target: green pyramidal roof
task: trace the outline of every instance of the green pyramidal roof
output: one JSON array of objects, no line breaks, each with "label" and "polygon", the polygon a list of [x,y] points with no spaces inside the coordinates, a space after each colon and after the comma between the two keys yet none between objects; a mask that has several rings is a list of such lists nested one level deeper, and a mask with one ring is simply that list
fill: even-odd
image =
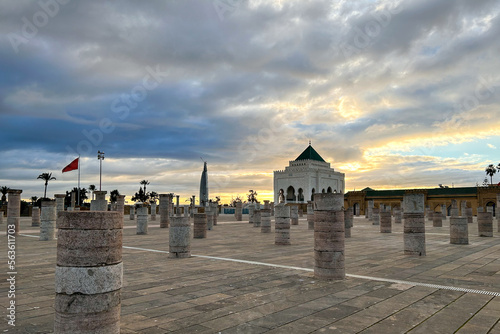
[{"label": "green pyramidal roof", "polygon": [[316,151],[310,144],[295,160],[295,161],[304,160],[314,160],[324,162],[326,162]]}]

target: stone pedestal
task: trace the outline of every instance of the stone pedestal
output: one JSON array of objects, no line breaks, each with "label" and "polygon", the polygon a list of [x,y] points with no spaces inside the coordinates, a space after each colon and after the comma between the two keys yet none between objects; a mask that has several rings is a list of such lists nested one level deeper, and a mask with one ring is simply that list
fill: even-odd
[{"label": "stone pedestal", "polygon": [[256,209],[255,211],[254,209],[254,227],[261,227],[261,211],[260,209]]},{"label": "stone pedestal", "polygon": [[468,239],[468,225],[466,217],[452,216],[450,218],[450,244],[469,244]]},{"label": "stone pedestal", "polygon": [[144,235],[148,234],[148,209],[146,206],[142,206],[137,208],[137,225],[136,234],[139,235]]},{"label": "stone pedestal", "polygon": [[156,203],[152,203],[151,206],[151,221],[156,221],[156,213],[157,207]]},{"label": "stone pedestal", "polygon": [[116,334],[120,333],[121,290],[123,278],[122,253],[122,238],[123,220],[121,215],[117,212],[95,211],[97,212],[61,212],[57,221],[58,232],[57,249],[57,262],[55,274],[55,310],[54,333],[58,334],[67,333],[105,333]]},{"label": "stone pedestal", "polygon": [[190,241],[190,226],[189,217],[172,217],[169,234],[169,258],[187,258],[191,256]]},{"label": "stone pedestal", "polygon": [[367,207],[367,219],[368,217],[369,221],[372,221],[373,218],[372,217],[374,205],[374,201],[372,200],[368,200]]},{"label": "stone pedestal", "polygon": [[293,205],[291,206],[290,207],[290,211],[291,225],[297,225],[299,224],[298,215],[298,206]]},{"label": "stone pedestal", "polygon": [[319,279],[340,280],[345,279],[345,259],[344,255],[345,247],[345,233],[344,212],[343,208],[344,200],[344,194],[326,193],[314,194],[314,219],[315,223],[314,228],[314,276]]},{"label": "stone pedestal", "polygon": [[[20,223],[20,210],[21,206],[20,203],[22,190],[9,189],[7,195],[8,193],[7,217],[7,230],[13,230],[15,231],[14,235],[17,235],[19,233]],[[9,232],[8,234],[13,234]]]},{"label": "stone pedestal", "polygon": [[65,210],[65,206],[64,202],[66,195],[64,194],[55,194],[56,206],[57,213],[61,212]]},{"label": "stone pedestal", "polygon": [[467,208],[465,209],[465,213],[468,223],[468,224],[472,224],[473,222],[473,215],[472,208]]},{"label": "stone pedestal", "polygon": [[242,202],[236,202],[235,213],[235,217],[236,221],[242,221]]},{"label": "stone pedestal", "polygon": [[478,228],[478,235],[481,237],[493,237],[493,220],[492,213],[488,212],[481,212],[477,214]]},{"label": "stone pedestal", "polygon": [[135,220],[135,207],[134,205],[130,205],[129,215],[129,219],[131,220]]},{"label": "stone pedestal", "polygon": [[452,203],[450,213],[450,217],[458,217],[460,216],[459,211],[458,205],[456,200],[452,200]]},{"label": "stone pedestal", "polygon": [[380,209],[378,208],[373,208],[372,211],[372,217],[371,222],[372,220],[372,225],[380,225]]},{"label": "stone pedestal", "polygon": [[56,225],[56,221],[58,213],[57,212],[57,206],[55,201],[41,201],[41,217],[40,232],[39,241],[48,241],[55,240],[56,230],[55,232]]},{"label": "stone pedestal", "polygon": [[308,230],[314,230],[314,214],[313,205],[312,201],[309,201],[307,205],[307,214]]},{"label": "stone pedestal", "polygon": [[[350,238],[351,236],[351,229],[353,226],[353,218],[354,216],[352,207],[349,207],[348,209],[344,211],[344,220],[345,232],[345,236],[346,238]],[[314,229],[314,224],[313,227]]]},{"label": "stone pedestal", "polygon": [[424,205],[424,194],[420,193],[408,193],[404,195],[404,255],[412,255],[425,256],[426,254],[425,239],[425,228]]},{"label": "stone pedestal", "polygon": [[33,207],[32,210],[32,227],[39,227],[40,225],[40,208],[38,207]]},{"label": "stone pedestal", "polygon": [[249,213],[249,222],[250,224],[254,224],[254,216],[255,206],[252,204],[251,204],[247,206]]},{"label": "stone pedestal", "polygon": [[261,220],[261,233],[270,233],[271,231],[271,209],[262,209],[260,210]]},{"label": "stone pedestal", "polygon": [[207,214],[205,213],[195,213],[194,216],[194,220],[193,237],[196,238],[206,238],[207,236]]},{"label": "stone pedestal", "polygon": [[290,245],[290,207],[285,205],[283,202],[275,206],[275,245]]},{"label": "stone pedestal", "polygon": [[440,212],[434,212],[433,215],[433,227],[442,227],[442,213]]},{"label": "stone pedestal", "polygon": [[173,196],[172,194],[160,194],[159,197],[159,202],[160,224],[160,228],[168,228],[170,223],[170,206]]},{"label": "stone pedestal", "polygon": [[118,194],[117,199],[115,210],[121,215],[121,216],[123,220],[124,215],[125,197],[125,195],[119,195]]},{"label": "stone pedestal", "polygon": [[108,204],[106,199],[106,195],[107,191],[94,191],[95,197],[96,199],[91,201],[91,206],[90,211],[107,211],[108,209]]},{"label": "stone pedestal", "polygon": [[395,208],[394,211],[394,219],[395,224],[401,224],[402,222],[402,213],[400,209],[399,208]]},{"label": "stone pedestal", "polygon": [[380,218],[380,233],[392,233],[392,221],[391,212],[389,211],[379,212]]},{"label": "stone pedestal", "polygon": [[214,212],[212,207],[206,207],[205,210],[207,217],[207,230],[211,230],[213,229],[215,212]]}]

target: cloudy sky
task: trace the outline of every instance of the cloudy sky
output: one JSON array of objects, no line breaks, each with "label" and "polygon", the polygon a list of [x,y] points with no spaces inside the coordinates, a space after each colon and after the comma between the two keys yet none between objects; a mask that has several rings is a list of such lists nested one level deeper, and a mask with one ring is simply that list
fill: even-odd
[{"label": "cloudy sky", "polygon": [[104,151],[103,190],[117,190],[130,196],[139,189],[139,181],[149,179],[149,189],[160,193],[173,192],[185,197],[197,194],[204,160],[208,161],[210,196],[222,195],[223,199],[255,189],[262,199],[272,197],[272,171],[283,168],[307,147],[308,141],[336,170],[346,173],[346,190],[370,188],[434,187],[438,185],[473,186],[484,181],[486,165],[499,163],[500,133],[500,2],[496,0],[294,1],[210,0],[154,1],[0,0],[0,154],[0,185],[23,189],[23,198],[43,195],[43,181],[35,179],[41,172],[51,172],[58,179],[49,183],[48,194],[60,193],[76,186],[77,172],[61,173],[61,169],[80,154],[82,187],[99,183],[98,149]]}]

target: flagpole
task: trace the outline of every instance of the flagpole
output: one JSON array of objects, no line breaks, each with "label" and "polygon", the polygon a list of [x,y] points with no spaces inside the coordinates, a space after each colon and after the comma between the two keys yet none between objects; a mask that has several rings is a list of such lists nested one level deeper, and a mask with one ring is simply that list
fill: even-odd
[{"label": "flagpole", "polygon": [[78,163],[78,205],[80,205],[80,156],[79,154]]}]

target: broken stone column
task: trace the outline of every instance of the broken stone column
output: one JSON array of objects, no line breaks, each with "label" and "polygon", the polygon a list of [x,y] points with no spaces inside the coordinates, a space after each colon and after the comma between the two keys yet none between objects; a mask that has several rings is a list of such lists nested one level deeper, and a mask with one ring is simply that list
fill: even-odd
[{"label": "broken stone column", "polygon": [[434,212],[433,215],[433,227],[442,227],[442,213],[440,212]]},{"label": "broken stone column", "polygon": [[137,208],[137,221],[136,234],[139,235],[144,235],[148,234],[148,210],[147,206],[141,206]]},{"label": "broken stone column", "polygon": [[172,217],[169,234],[169,258],[187,258],[191,256],[190,241],[190,227],[189,216],[187,216],[187,209],[184,217],[176,216],[178,217]]},{"label": "broken stone column", "polygon": [[56,206],[57,213],[64,211],[65,211],[65,205],[64,203],[66,195],[64,194],[55,194]]},{"label": "broken stone column", "polygon": [[297,225],[299,224],[298,215],[298,206],[293,205],[290,207],[290,211],[291,225]]},{"label": "broken stone column", "polygon": [[380,217],[380,233],[392,233],[392,219],[391,212],[387,210],[383,210],[385,211],[379,213]]},{"label": "broken stone column", "polygon": [[70,201],[72,210],[74,210],[75,206],[76,198],[76,192],[72,191],[74,192],[71,192],[71,198],[70,196],[71,200]]},{"label": "broken stone column", "polygon": [[446,205],[442,204],[444,205],[441,205],[441,209],[442,219],[445,220],[446,220],[447,216],[447,209]]},{"label": "broken stone column", "polygon": [[236,221],[242,221],[242,203],[243,202],[240,201],[236,202],[235,213],[235,217]]},{"label": "broken stone column", "polygon": [[123,220],[124,213],[125,199],[125,195],[118,195],[117,198],[116,207],[115,205],[115,209],[121,216]]},{"label": "broken stone column", "polygon": [[271,202],[270,205],[271,212],[271,216],[274,216],[275,214],[275,206],[274,202]]},{"label": "broken stone column", "polygon": [[205,208],[205,212],[207,216],[207,230],[211,230],[213,229],[215,212],[214,212],[212,207],[209,206]]},{"label": "broken stone column", "polygon": [[48,201],[42,200],[41,205],[41,219],[39,241],[50,241],[55,239],[56,232],[55,227],[56,229],[56,222],[58,214],[57,211],[57,206],[55,201]]},{"label": "broken stone column", "polygon": [[123,278],[122,253],[122,242],[123,218],[118,212],[97,211],[93,212],[61,212],[57,221],[58,232],[57,249],[57,262],[55,274],[55,310],[54,333],[58,334],[67,333],[120,333],[121,290]]},{"label": "broken stone column", "polygon": [[368,200],[367,207],[367,219],[368,217],[369,221],[372,221],[373,218],[372,217],[374,205],[374,201],[372,200]]},{"label": "broken stone column", "polygon": [[402,213],[400,208],[395,208],[394,211],[395,224],[401,224],[402,222]]},{"label": "broken stone column", "polygon": [[129,218],[130,220],[134,220],[135,218],[135,207],[134,205],[130,205],[130,211]]},{"label": "broken stone column", "polygon": [[420,193],[406,193],[404,196],[404,255],[413,255],[424,256],[426,255],[425,240],[425,228],[424,205],[424,194]]},{"label": "broken stone column", "polygon": [[40,208],[38,207],[33,207],[32,210],[32,227],[39,227],[40,225]]},{"label": "broken stone column", "polygon": [[210,202],[209,205],[214,213],[213,221],[213,225],[216,226],[218,222],[219,208],[218,204],[215,202]]},{"label": "broken stone column", "polygon": [[107,191],[94,191],[95,197],[96,199],[91,201],[91,206],[90,211],[108,211],[108,204],[106,198]]},{"label": "broken stone column", "polygon": [[271,231],[271,209],[262,209],[260,210],[261,220],[261,233],[270,233]]},{"label": "broken stone column", "polygon": [[473,222],[473,217],[472,208],[466,208],[465,211],[465,215],[469,224],[472,224]]},{"label": "broken stone column", "polygon": [[254,212],[254,222],[253,226],[256,227],[261,227],[261,210],[259,209],[255,209]]},{"label": "broken stone column", "polygon": [[478,235],[481,237],[493,237],[493,220],[492,213],[488,212],[479,212],[477,216],[478,226]]},{"label": "broken stone column", "polygon": [[452,200],[451,208],[450,213],[450,217],[458,217],[460,216],[459,211],[458,204],[456,200]]},{"label": "broken stone column", "polygon": [[350,238],[351,236],[351,229],[353,226],[353,218],[354,216],[352,207],[349,207],[348,209],[344,211],[344,218],[345,232],[345,236],[346,238]]},{"label": "broken stone column", "polygon": [[426,205],[428,206],[425,206],[425,214],[427,221],[432,221],[433,219],[433,213],[435,213],[431,210],[430,206]]},{"label": "broken stone column", "polygon": [[468,225],[466,217],[452,216],[450,218],[450,244],[469,244],[468,239]]},{"label": "broken stone column", "polygon": [[207,214],[205,213],[195,213],[194,216],[194,220],[193,237],[196,238],[206,238],[207,236]]},{"label": "broken stone column", "polygon": [[285,205],[283,202],[275,206],[275,245],[290,245],[290,207]]},{"label": "broken stone column", "polygon": [[[20,210],[21,206],[20,202],[22,190],[13,189],[9,189],[8,192],[7,216],[7,229],[10,230],[14,229],[15,233],[13,234],[16,235],[19,233],[20,225]],[[8,233],[11,234],[13,233]]]},{"label": "broken stone column", "polygon": [[170,203],[172,199],[172,195],[170,194],[160,194],[159,197],[159,202],[160,224],[160,228],[167,228],[169,227],[170,219],[169,210],[170,212]]},{"label": "broken stone column", "polygon": [[371,222],[372,220],[372,225],[380,225],[380,208],[372,208],[372,217]]},{"label": "broken stone column", "polygon": [[344,211],[343,207],[344,201],[344,195],[333,193],[319,193],[314,195],[314,218],[315,222],[314,231],[314,276],[319,279],[340,280],[345,279],[345,260],[344,256],[345,246],[345,234]]},{"label": "broken stone column", "polygon": [[298,211],[298,217],[301,218],[303,217],[303,212],[302,208],[299,208]]},{"label": "broken stone column", "polygon": [[156,221],[156,213],[157,207],[156,203],[151,203],[151,221]]},{"label": "broken stone column", "polygon": [[308,230],[314,230],[314,214],[313,205],[312,201],[308,201],[307,208],[307,214]]},{"label": "broken stone column", "polygon": [[272,208],[270,206],[270,201],[268,200],[264,200],[264,209],[268,209]]},{"label": "broken stone column", "polygon": [[466,217],[466,211],[467,205],[467,201],[461,201],[461,216]]},{"label": "broken stone column", "polygon": [[249,222],[250,224],[254,224],[254,215],[255,207],[253,203],[252,203],[247,206],[249,214]]}]

